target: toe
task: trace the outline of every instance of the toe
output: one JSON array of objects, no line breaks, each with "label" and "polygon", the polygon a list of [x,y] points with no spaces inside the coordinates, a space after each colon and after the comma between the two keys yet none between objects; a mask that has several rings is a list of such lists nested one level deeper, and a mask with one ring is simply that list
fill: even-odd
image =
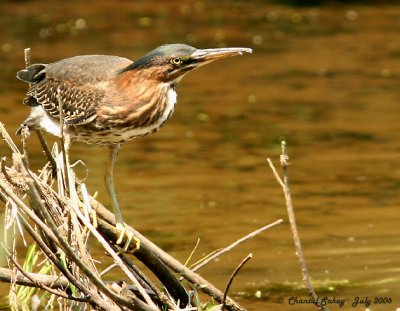
[{"label": "toe", "polygon": [[116,224],[116,228],[119,233],[118,240],[117,238],[116,244],[120,245],[122,242],[125,234],[127,230],[126,226],[124,224],[118,223]]},{"label": "toe", "polygon": [[[128,230],[125,224],[117,223],[116,228],[119,233],[118,238],[116,242],[117,245],[121,245],[124,240],[126,236],[126,240],[123,247],[122,248],[121,252],[126,252],[129,250],[128,249],[132,248],[132,252],[134,252],[140,248],[140,240],[136,237],[135,237],[133,232]],[[134,247],[130,247],[133,240],[135,244],[135,246]]]}]

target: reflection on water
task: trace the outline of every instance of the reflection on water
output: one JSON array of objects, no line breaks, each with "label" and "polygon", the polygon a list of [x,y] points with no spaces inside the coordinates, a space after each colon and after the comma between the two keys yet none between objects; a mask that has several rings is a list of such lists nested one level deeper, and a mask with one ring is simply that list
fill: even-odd
[{"label": "reflection on water", "polygon": [[[286,218],[283,197],[265,161],[266,156],[278,159],[280,140],[286,138],[291,158],[292,189],[299,227],[310,271],[321,293],[330,297],[345,297],[348,306],[355,296],[390,296],[394,302],[390,305],[379,306],[380,310],[393,310],[400,305],[398,294],[399,241],[398,216],[400,175],[399,158],[400,45],[396,39],[400,27],[398,7],[380,6],[327,6],[304,8],[281,7],[260,2],[165,1],[161,2],[98,1],[94,6],[68,1],[60,11],[58,2],[1,2],[1,5],[0,62],[0,115],[10,131],[14,131],[29,111],[21,103],[26,86],[14,78],[16,70],[23,66],[23,48],[31,46],[34,62],[47,62],[79,54],[112,54],[135,58],[163,43],[184,42],[200,47],[247,46],[254,48],[254,55],[225,60],[200,69],[185,78],[178,88],[178,106],[172,120],[159,133],[125,144],[119,157],[116,172],[116,184],[126,219],[181,260],[185,260],[198,237],[201,241],[197,254],[198,258],[278,218]],[[232,289],[245,300],[241,302],[252,310],[283,310],[275,300],[282,295],[286,308],[288,297],[302,294],[297,288],[301,278],[287,223],[249,241],[205,268],[201,273],[222,288],[242,257],[252,252],[254,257],[241,272]],[[72,158],[82,158],[89,170],[88,185],[92,192],[99,191],[101,200],[109,202],[102,182],[107,157],[105,149],[77,144],[72,147]],[[31,162],[38,167],[43,163],[37,140],[33,137],[30,144]],[[308,306],[297,305],[296,309],[310,310]]]}]

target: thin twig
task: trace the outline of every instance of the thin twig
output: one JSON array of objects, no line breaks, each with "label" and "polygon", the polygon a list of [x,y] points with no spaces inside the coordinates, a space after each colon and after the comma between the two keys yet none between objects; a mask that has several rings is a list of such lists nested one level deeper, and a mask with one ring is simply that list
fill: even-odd
[{"label": "thin twig", "polygon": [[28,67],[31,63],[30,48],[25,48],[24,50],[24,54],[25,66]]},{"label": "thin twig", "polygon": [[61,152],[63,161],[64,175],[64,181],[66,185],[66,189],[70,189],[69,185],[68,166],[69,162],[68,155],[70,144],[70,140],[67,132],[66,134],[65,131],[63,108],[63,101],[61,95],[61,90],[57,87],[56,94],[56,98],[58,102],[59,114],[60,137],[61,145]]},{"label": "thin twig", "polygon": [[278,220],[254,231],[239,239],[233,243],[226,247],[218,251],[209,257],[193,268],[190,270],[195,271],[199,270],[199,269],[224,253],[228,252],[229,251],[238,245],[242,243],[251,238],[252,238],[266,230],[271,228],[277,225],[282,223],[284,221],[281,219]]},{"label": "thin twig", "polygon": [[17,185],[12,179],[9,175],[6,169],[5,162],[6,157],[2,157],[0,160],[1,171],[3,175],[7,181],[9,183],[13,186],[16,187]]},{"label": "thin twig", "polygon": [[57,168],[56,162],[47,143],[45,139],[41,130],[40,129],[36,129],[35,131],[43,149],[49,162],[50,162],[52,169],[52,176],[56,178]]},{"label": "thin twig", "polygon": [[282,153],[280,157],[280,163],[283,170],[283,180],[279,175],[276,170],[272,162],[269,158],[267,160],[278,182],[281,186],[283,190],[285,198],[288,216],[296,251],[296,254],[299,260],[302,276],[305,285],[308,291],[308,293],[311,297],[316,303],[315,303],[320,310],[328,311],[329,310],[326,306],[322,306],[319,302],[318,297],[312,285],[311,279],[308,271],[306,263],[296,222],[294,210],[292,200],[289,182],[289,157],[286,151],[286,142],[282,140]]},{"label": "thin twig", "polygon": [[252,253],[249,253],[236,268],[233,272],[227,284],[225,289],[222,304],[222,308],[220,309],[224,310],[226,301],[226,298],[229,291],[231,285],[234,279],[243,266],[247,263],[247,261],[251,259],[252,257]]},{"label": "thin twig", "polygon": [[189,262],[193,256],[195,252],[198,247],[200,242],[200,238],[198,238],[194,247],[186,260],[184,264],[185,266],[189,266]]},{"label": "thin twig", "polygon": [[[33,287],[37,287],[36,281],[53,289],[65,289],[69,284],[69,280],[64,276],[47,275],[36,273],[29,272],[25,272],[25,274],[17,274],[16,279],[17,284],[20,285]],[[0,267],[0,281],[2,282],[11,283],[11,273],[10,269]],[[29,276],[25,276],[26,273]],[[86,298],[81,298],[84,299]]]},{"label": "thin twig", "polygon": [[29,167],[29,159],[27,147],[27,143],[26,141],[30,134],[29,130],[27,126],[22,126],[21,134],[22,142],[23,157],[22,158],[25,166],[28,167]]},{"label": "thin twig", "polygon": [[1,121],[0,124],[0,133],[7,144],[10,148],[13,153],[17,154],[21,154],[14,142],[5,128],[4,124]]},{"label": "thin twig", "polygon": [[285,186],[274,165],[271,159],[269,158],[267,158],[267,161],[277,181],[284,190]]}]

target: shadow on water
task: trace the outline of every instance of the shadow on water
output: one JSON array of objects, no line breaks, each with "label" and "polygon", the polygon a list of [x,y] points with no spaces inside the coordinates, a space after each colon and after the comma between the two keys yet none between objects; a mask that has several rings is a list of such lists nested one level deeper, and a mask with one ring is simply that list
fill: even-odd
[{"label": "shadow on water", "polygon": [[[31,46],[33,62],[49,62],[79,54],[112,54],[136,58],[162,43],[183,42],[199,47],[248,46],[254,48],[254,54],[223,61],[198,70],[186,77],[178,87],[178,105],[172,120],[158,133],[126,144],[121,151],[116,170],[116,185],[126,220],[184,262],[197,239],[201,239],[196,259],[225,245],[253,230],[279,218],[286,218],[283,197],[265,161],[266,156],[278,159],[280,140],[287,140],[291,157],[291,179],[298,224],[311,274],[322,294],[329,297],[344,297],[347,307],[356,296],[385,296],[393,298],[391,305],[381,305],[379,310],[393,310],[399,306],[399,248],[398,209],[399,204],[400,94],[400,45],[397,39],[400,28],[398,7],[389,4],[373,5],[329,3],[318,7],[292,7],[261,1],[188,2],[184,1],[99,1],[90,5],[76,1],[64,2],[62,11],[58,1],[2,1],[0,5],[1,16],[0,51],[0,117],[11,132],[16,130],[29,110],[20,104],[27,86],[15,80],[15,72],[23,66],[23,49]],[[222,288],[232,271],[245,255],[252,251],[254,257],[241,272],[231,289],[250,310],[282,310],[282,304],[275,303],[280,296],[287,309],[289,297],[303,294],[299,289],[301,278],[288,225],[284,224],[254,239],[205,268],[201,273]],[[103,186],[104,167],[107,159],[106,149],[76,144],[72,148],[72,159],[82,158],[89,171],[87,183],[92,192],[99,191],[100,201],[109,202]],[[43,164],[37,139],[32,137],[29,148],[32,165],[38,167]],[[309,310],[309,306],[298,304],[296,310]]]}]

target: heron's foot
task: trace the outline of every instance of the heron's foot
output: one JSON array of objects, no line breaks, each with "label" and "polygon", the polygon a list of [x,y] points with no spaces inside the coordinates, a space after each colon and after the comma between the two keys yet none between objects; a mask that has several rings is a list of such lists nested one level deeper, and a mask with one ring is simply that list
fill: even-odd
[{"label": "heron's foot", "polygon": [[124,240],[125,240],[124,246],[122,248],[120,252],[124,253],[127,252],[130,247],[131,242],[134,241],[135,243],[135,247],[131,248],[130,252],[132,253],[139,249],[140,247],[140,241],[136,236],[135,238],[134,233],[128,230],[125,224],[118,222],[116,225],[116,229],[119,233],[118,238],[116,242],[116,244],[121,246]]}]

